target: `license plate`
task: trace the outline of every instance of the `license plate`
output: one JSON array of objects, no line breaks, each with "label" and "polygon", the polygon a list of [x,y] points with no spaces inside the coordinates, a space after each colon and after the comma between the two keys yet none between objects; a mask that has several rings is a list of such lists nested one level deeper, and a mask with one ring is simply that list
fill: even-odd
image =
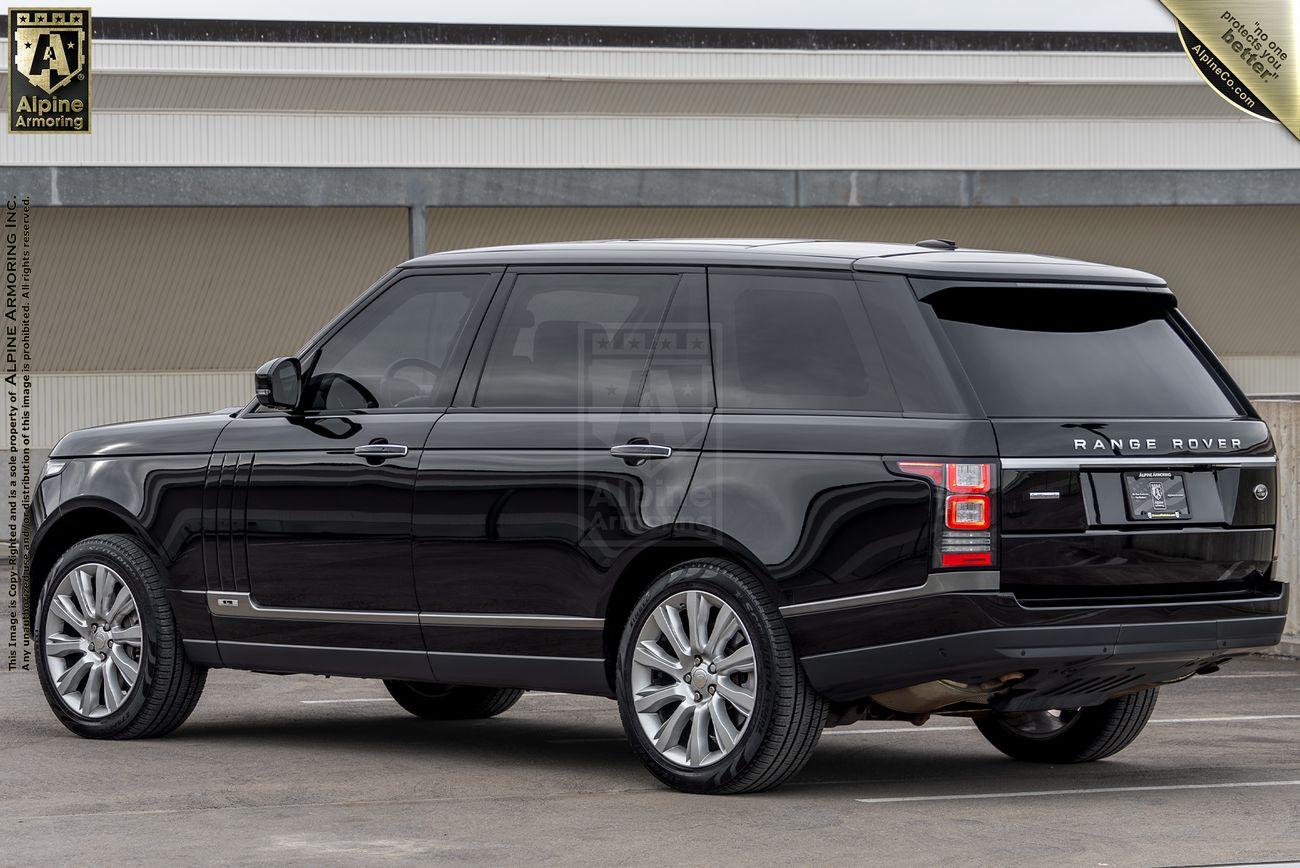
[{"label": "license plate", "polygon": [[1187,499],[1184,475],[1179,473],[1152,471],[1125,472],[1124,481],[1131,518],[1138,521],[1185,520],[1191,517]]}]

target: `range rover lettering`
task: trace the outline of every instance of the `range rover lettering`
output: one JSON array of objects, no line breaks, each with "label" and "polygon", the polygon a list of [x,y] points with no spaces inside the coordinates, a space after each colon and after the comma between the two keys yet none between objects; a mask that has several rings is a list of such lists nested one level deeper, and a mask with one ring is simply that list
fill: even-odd
[{"label": "range rover lettering", "polygon": [[426,255],[392,270],[297,353],[262,366],[249,405],[205,415],[93,428],[64,436],[45,465],[28,517],[26,616],[38,647],[40,680],[53,712],[74,734],[106,740],[165,735],[190,715],[211,667],[380,678],[403,709],[427,719],[485,718],[505,712],[529,689],[614,698],[633,749],[666,785],[696,793],[738,793],[775,787],[804,765],[824,728],[867,719],[924,722],[933,715],[969,717],[994,747],[1015,759],[1066,764],[1101,759],[1129,745],[1150,717],[1159,689],[1280,641],[1289,585],[1275,573],[1276,457],[1268,429],[1181,312],[1164,281],[1140,271],[1056,258],[959,249],[941,240],[910,245],[771,240],[593,242],[493,248]]}]

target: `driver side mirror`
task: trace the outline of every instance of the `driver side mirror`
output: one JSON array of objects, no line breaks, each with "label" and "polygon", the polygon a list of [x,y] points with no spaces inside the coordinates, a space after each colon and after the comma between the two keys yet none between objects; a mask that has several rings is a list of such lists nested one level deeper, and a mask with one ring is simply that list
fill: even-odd
[{"label": "driver side mirror", "polygon": [[295,358],[281,357],[269,361],[257,369],[254,375],[256,400],[263,406],[272,409],[293,411],[298,408],[302,394],[302,378],[300,362]]}]

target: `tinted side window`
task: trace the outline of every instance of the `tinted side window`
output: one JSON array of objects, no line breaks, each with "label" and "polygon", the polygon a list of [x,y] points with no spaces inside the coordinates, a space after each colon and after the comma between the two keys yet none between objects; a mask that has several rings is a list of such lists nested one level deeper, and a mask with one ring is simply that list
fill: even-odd
[{"label": "tinted side window", "polygon": [[714,358],[719,408],[742,409],[896,412],[900,409],[854,281],[827,276],[797,276],[756,272],[709,272],[709,305],[715,333]]},{"label": "tinted side window", "polygon": [[643,409],[666,411],[681,409],[712,409],[715,405],[705,280],[703,274],[686,274],[676,291],[664,322],[655,341],[650,366],[640,404]]},{"label": "tinted side window", "polygon": [[489,352],[474,404],[481,407],[598,407],[621,408],[635,405],[641,393],[651,349],[680,276],[673,274],[612,273],[525,273],[516,277]]},{"label": "tinted side window", "polygon": [[471,316],[489,285],[489,274],[451,274],[443,275],[413,275],[397,281],[351,319],[323,345],[309,375],[304,404],[308,409],[339,410],[441,406],[447,404],[460,372],[449,369],[455,348],[470,324]]}]

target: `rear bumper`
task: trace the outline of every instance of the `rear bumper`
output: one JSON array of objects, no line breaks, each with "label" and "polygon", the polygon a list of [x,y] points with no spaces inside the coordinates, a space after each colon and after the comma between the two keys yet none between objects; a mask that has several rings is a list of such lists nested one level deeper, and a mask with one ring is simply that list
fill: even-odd
[{"label": "rear bumper", "polygon": [[[1229,601],[1086,607],[1026,607],[1008,593],[952,593],[787,619],[811,685],[832,699],[853,702],[875,693],[944,678],[970,683],[989,681],[1014,672],[1025,675],[991,703],[1000,711],[1086,706],[1139,686],[1176,681],[1225,658],[1277,645],[1285,626],[1288,586],[1275,582],[1267,595]],[[827,646],[848,641],[852,635],[879,639],[838,648]]]}]

